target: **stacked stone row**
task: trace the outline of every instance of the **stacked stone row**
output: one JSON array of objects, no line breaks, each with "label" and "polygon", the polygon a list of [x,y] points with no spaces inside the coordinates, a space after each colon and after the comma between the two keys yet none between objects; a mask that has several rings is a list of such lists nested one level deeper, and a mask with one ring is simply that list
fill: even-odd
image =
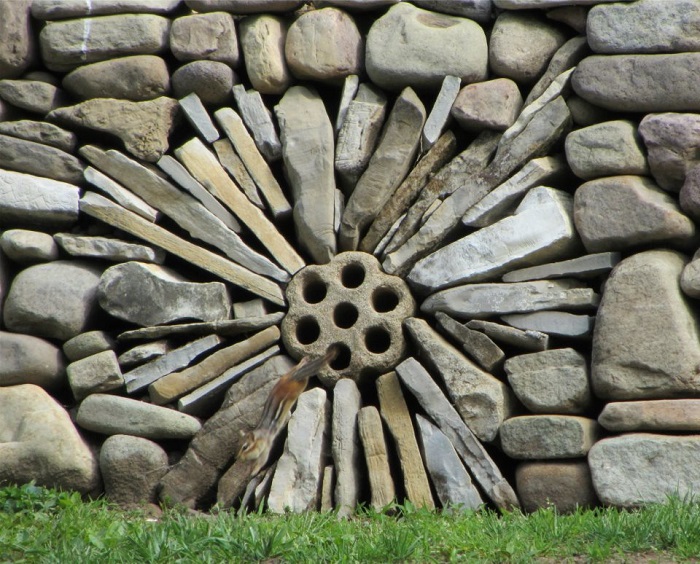
[{"label": "stacked stone row", "polygon": [[[698,427],[698,344],[696,300],[700,294],[696,228],[700,210],[699,2],[695,0],[578,1],[568,0],[479,0],[457,1],[335,0],[307,3],[297,0],[0,0],[0,185],[0,419],[14,450],[0,457],[0,481],[43,483],[94,494],[104,489],[113,501],[179,503],[198,508],[267,506],[274,511],[334,508],[349,515],[362,500],[380,509],[397,499],[428,507],[452,505],[571,509],[600,503],[631,507],[697,489]],[[385,273],[406,279],[421,309],[402,323],[410,356],[385,373],[322,381],[303,394],[266,470],[252,479],[236,456],[243,433],[255,426],[274,382],[294,365],[280,341],[289,279],[307,264],[325,265],[344,250],[374,254]]]}]

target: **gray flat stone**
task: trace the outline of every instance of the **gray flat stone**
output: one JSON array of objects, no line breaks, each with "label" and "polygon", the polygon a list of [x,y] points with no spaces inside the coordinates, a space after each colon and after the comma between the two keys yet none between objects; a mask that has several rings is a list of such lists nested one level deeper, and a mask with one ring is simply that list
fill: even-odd
[{"label": "gray flat stone", "polygon": [[97,258],[114,262],[138,261],[162,264],[165,258],[165,252],[161,249],[144,245],[106,237],[88,236],[78,236],[65,233],[56,233],[54,238],[60,247],[71,256]]},{"label": "gray flat stone", "polygon": [[220,139],[220,135],[217,129],[198,95],[194,91],[178,101],[180,107],[183,111],[187,119],[201,137],[210,144]]},{"label": "gray flat stone", "polygon": [[504,274],[502,278],[503,282],[518,282],[532,280],[539,280],[570,277],[580,279],[595,278],[609,273],[612,269],[621,259],[620,253],[612,252],[604,252],[586,255],[572,259],[515,270]]},{"label": "gray flat stone", "polygon": [[595,320],[594,316],[557,311],[539,311],[530,313],[502,315],[502,320],[514,327],[530,332],[542,333],[556,337],[575,338],[587,338],[591,336],[593,331]]},{"label": "gray flat stone", "polygon": [[359,76],[355,74],[352,74],[345,77],[343,81],[343,86],[341,92],[338,110],[334,126],[334,130],[336,135],[340,132],[350,104],[356,95],[360,84]]},{"label": "gray flat stone", "polygon": [[6,135],[51,146],[68,153],[74,153],[77,143],[77,136],[72,132],[46,122],[27,120],[21,120],[19,121],[6,121],[0,122],[0,134]]},{"label": "gray flat stone", "polygon": [[598,425],[595,420],[577,416],[563,415],[530,415],[510,418],[501,426],[500,433],[501,443],[503,450],[509,457],[520,460],[581,458],[585,456],[598,438]]},{"label": "gray flat stone", "polygon": [[482,368],[488,372],[492,373],[501,367],[505,358],[505,353],[493,342],[489,336],[482,332],[469,328],[453,319],[442,312],[437,312],[435,316],[439,328],[461,346],[462,350]]},{"label": "gray flat stone", "polygon": [[700,400],[694,399],[670,399],[666,400],[631,401],[625,402],[611,402],[605,405],[598,418],[598,422],[606,429],[613,432],[637,432],[641,431],[666,433],[671,432],[692,432],[696,433],[700,431]]},{"label": "gray flat stone", "polygon": [[148,204],[142,199],[126,188],[98,170],[88,165],[84,171],[84,177],[87,182],[108,196],[124,208],[153,223],[162,216],[162,213]]},{"label": "gray flat stone", "polygon": [[255,90],[246,90],[243,85],[235,85],[233,89],[233,94],[241,116],[247,127],[251,132],[257,148],[269,163],[279,160],[282,155],[282,147],[276,131],[271,112],[266,107],[259,92]]},{"label": "gray flat stone", "polygon": [[36,18],[42,20],[49,20],[78,17],[126,13],[143,13],[166,14],[172,12],[180,6],[183,0],[91,0],[89,4],[82,0],[34,0],[32,4],[32,15]]},{"label": "gray flat stone", "polygon": [[549,338],[547,334],[537,331],[527,331],[504,325],[490,321],[478,320],[472,320],[465,324],[467,328],[481,331],[494,340],[525,350],[535,352],[545,350],[549,347]]},{"label": "gray flat stone", "polygon": [[454,76],[445,76],[442,83],[440,90],[433,106],[426,120],[421,137],[421,151],[426,152],[439,139],[447,125],[450,118],[450,112],[460,91],[461,78]]},{"label": "gray flat stone", "polygon": [[74,156],[61,150],[51,146],[6,135],[0,134],[0,166],[3,168],[72,184],[79,184],[82,180],[84,164]]},{"label": "gray flat stone", "polygon": [[79,401],[94,393],[106,392],[120,388],[124,385],[124,380],[114,351],[107,350],[70,363],[66,369],[69,384],[74,397]]},{"label": "gray flat stone", "polygon": [[159,340],[135,346],[127,350],[118,357],[118,362],[123,369],[129,368],[135,365],[141,364],[160,357],[171,349],[166,340]]},{"label": "gray flat stone", "polygon": [[303,0],[185,0],[185,4],[190,8],[198,12],[208,12],[222,10],[236,14],[247,14],[261,12],[289,12],[293,11],[300,6]]}]

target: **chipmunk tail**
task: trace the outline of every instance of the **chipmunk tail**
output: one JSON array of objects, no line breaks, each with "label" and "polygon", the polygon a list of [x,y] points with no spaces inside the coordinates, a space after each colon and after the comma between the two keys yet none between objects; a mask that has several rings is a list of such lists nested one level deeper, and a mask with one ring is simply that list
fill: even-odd
[{"label": "chipmunk tail", "polygon": [[341,350],[339,344],[331,344],[328,348],[326,353],[324,356],[324,360],[329,363],[336,359],[340,353]]}]

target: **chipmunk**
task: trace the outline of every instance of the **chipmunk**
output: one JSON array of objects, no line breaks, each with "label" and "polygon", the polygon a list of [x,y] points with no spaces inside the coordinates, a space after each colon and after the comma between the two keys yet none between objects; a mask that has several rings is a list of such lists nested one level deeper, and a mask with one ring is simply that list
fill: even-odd
[{"label": "chipmunk", "polygon": [[265,465],[273,441],[286,422],[288,414],[300,395],[306,388],[309,379],[320,371],[326,363],[330,363],[338,356],[339,347],[332,345],[324,356],[313,359],[305,357],[295,366],[281,377],[270,392],[266,401],[260,421],[255,429],[246,434],[238,454],[237,458],[246,461],[257,461],[251,472],[253,476]]}]

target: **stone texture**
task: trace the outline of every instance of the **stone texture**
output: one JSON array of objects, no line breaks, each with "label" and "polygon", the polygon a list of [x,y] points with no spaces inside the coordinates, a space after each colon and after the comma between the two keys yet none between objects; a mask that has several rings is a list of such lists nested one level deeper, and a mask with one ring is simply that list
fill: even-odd
[{"label": "stone texture", "polygon": [[[686,264],[681,274],[680,282],[681,288],[685,295],[694,298],[700,297],[700,263],[698,253],[696,252],[691,261]],[[0,238],[0,244],[3,242]]]},{"label": "stone texture", "polygon": [[520,84],[530,84],[536,81],[545,70],[554,53],[564,44],[567,38],[563,32],[556,26],[535,15],[512,12],[504,12],[499,15],[494,24],[489,43],[489,62],[493,71],[498,75],[512,79]]},{"label": "stone texture", "polygon": [[693,219],[697,222],[700,217],[700,166],[696,166],[688,171],[685,181],[679,193],[679,202],[682,210]]},{"label": "stone texture", "polygon": [[[610,400],[626,400],[677,397],[696,393],[700,383],[696,369],[700,360],[700,348],[698,344],[697,316],[681,292],[678,279],[687,260],[684,256],[668,250],[652,250],[633,255],[619,263],[608,279],[596,322],[592,348],[591,377],[596,397]],[[640,294],[645,297],[643,301],[639,299]]]},{"label": "stone texture", "polygon": [[588,509],[596,506],[598,502],[592,481],[589,466],[585,460],[572,460],[570,461],[543,461],[521,462],[516,468],[516,487],[524,510],[529,513],[534,512],[541,508],[554,507],[559,514],[573,513],[578,509]]},{"label": "stone texture", "polygon": [[68,153],[73,153],[77,144],[77,137],[74,133],[47,122],[28,120],[20,120],[18,121],[8,121],[0,122],[0,134],[6,135],[51,146]]},{"label": "stone texture", "polygon": [[285,46],[285,55],[290,72],[299,80],[316,80],[338,82],[347,75],[358,74],[363,68],[364,45],[362,37],[352,17],[347,13],[334,7],[330,7],[306,12],[293,22],[288,29]]},{"label": "stone texture", "polygon": [[110,334],[104,331],[95,330],[82,333],[70,339],[64,343],[62,349],[67,358],[72,362],[106,351],[110,351],[115,349],[116,345]]},{"label": "stone texture", "polygon": [[421,415],[416,415],[416,419],[419,435],[421,450],[425,464],[438,498],[443,508],[450,510],[458,509],[459,510],[477,509],[484,503],[479,493],[449,440],[442,431]]},{"label": "stone texture", "polygon": [[500,430],[501,445],[507,456],[518,460],[545,459],[560,459],[584,457],[596,441],[598,437],[598,425],[595,420],[577,416],[561,415],[529,415],[510,418],[504,422]]},{"label": "stone texture", "polygon": [[697,147],[700,142],[700,116],[692,113],[662,113],[646,115],[639,124],[639,132],[645,144],[648,154],[649,167],[654,178],[660,187],[671,192],[676,192],[680,190],[690,169],[700,164],[700,157],[697,152]]},{"label": "stone texture", "polygon": [[574,199],[574,219],[579,235],[588,252],[618,251],[650,244],[673,245],[681,245],[693,242],[696,230],[694,224],[688,217],[682,214],[675,200],[662,190],[652,181],[645,177],[628,175],[597,179],[586,182],[577,189]]},{"label": "stone texture", "polygon": [[125,435],[113,435],[106,439],[100,450],[100,469],[103,479],[106,498],[111,502],[127,508],[144,504],[157,502],[157,491],[160,480],[168,468],[168,456],[166,452],[160,445],[147,439]]},{"label": "stone texture", "polygon": [[13,386],[24,384],[32,384],[51,391],[61,388],[65,383],[65,361],[58,347],[46,340],[29,335],[0,331],[0,358],[4,359],[0,367],[0,387]]},{"label": "stone texture", "polygon": [[185,4],[190,8],[198,12],[207,12],[223,10],[235,14],[245,14],[261,12],[289,12],[295,10],[302,3],[301,0],[185,0]]},{"label": "stone texture", "polygon": [[92,394],[82,401],[76,415],[76,421],[79,426],[87,430],[107,435],[114,435],[123,434],[157,440],[162,439],[189,439],[195,435],[201,427],[201,423],[195,418],[163,407],[156,406],[134,399],[104,394]]},{"label": "stone texture", "polygon": [[673,399],[669,400],[658,400],[615,402],[607,403],[598,417],[598,422],[606,429],[613,432],[658,432],[662,433],[673,432],[692,432],[696,433],[700,431],[700,400],[692,399]]},{"label": "stone texture", "polygon": [[97,460],[91,449],[81,437],[72,422],[69,415],[55,400],[39,387],[29,384],[0,388],[0,483],[24,484],[34,481],[36,485],[95,495],[99,492],[100,478]]},{"label": "stone texture", "polygon": [[84,171],[84,178],[92,187],[96,188],[101,192],[107,195],[120,206],[129,211],[152,223],[162,217],[162,213],[151,206],[135,194],[103,173],[92,167],[88,166]]},{"label": "stone texture", "polygon": [[209,60],[223,62],[235,68],[239,61],[239,53],[238,42],[233,18],[230,14],[222,12],[203,13],[180,17],[173,20],[170,30],[169,42],[171,53],[180,61]]},{"label": "stone texture", "polygon": [[564,348],[510,357],[505,363],[504,367],[510,384],[516,396],[530,412],[540,414],[583,414],[590,408],[592,401],[591,389],[586,361],[582,354],[571,348]]},{"label": "stone texture", "polygon": [[317,264],[328,263],[336,253],[336,241],[334,229],[335,184],[333,162],[333,127],[318,92],[303,86],[294,86],[287,90],[275,109],[280,128],[283,160],[293,199],[293,215],[297,239]]},{"label": "stone texture", "polygon": [[5,255],[13,261],[23,265],[28,265],[55,260],[59,258],[59,248],[51,235],[37,231],[21,229],[9,229],[0,234],[0,248]]},{"label": "stone texture", "polygon": [[543,333],[553,337],[574,338],[589,338],[592,333],[595,320],[593,316],[557,311],[538,311],[529,313],[502,315],[502,320],[507,323],[526,332]]},{"label": "stone texture", "polygon": [[596,55],[585,58],[577,66],[572,78],[573,90],[583,99],[597,106],[610,110],[622,112],[652,112],[695,111],[700,110],[700,86],[695,79],[700,69],[700,53],[681,53],[677,54],[641,55]]},{"label": "stone texture", "polygon": [[439,328],[461,346],[462,350],[486,371],[492,373],[501,367],[505,358],[505,353],[484,333],[467,327],[456,321],[442,312],[437,312],[435,316]]},{"label": "stone texture", "polygon": [[159,340],[137,345],[130,348],[118,356],[118,362],[122,368],[128,368],[153,360],[162,356],[171,349],[166,340]]},{"label": "stone texture", "polygon": [[488,81],[470,84],[461,89],[452,107],[451,114],[463,129],[479,131],[483,129],[491,129],[499,131],[504,131],[513,125],[523,105],[522,97],[516,83],[508,78],[501,78]]},{"label": "stone texture", "polygon": [[300,395],[296,409],[289,421],[288,434],[283,453],[278,462],[272,482],[267,504],[270,511],[274,513],[284,513],[286,509],[296,513],[319,509],[322,473],[325,466],[325,451],[328,447],[330,424],[330,403],[327,399],[325,389],[315,388]]},{"label": "stone texture", "polygon": [[0,164],[3,168],[72,184],[77,184],[81,182],[83,174],[83,163],[75,157],[59,149],[47,145],[0,134]]},{"label": "stone texture", "polygon": [[62,85],[66,90],[81,100],[93,98],[113,98],[130,100],[135,102],[149,100],[170,94],[170,78],[166,63],[161,57],[150,55],[136,55],[103,61],[82,66],[72,71],[63,78]]},{"label": "stone texture", "polygon": [[34,61],[36,57],[36,40],[32,31],[30,13],[33,0],[19,0],[11,3],[3,3],[0,7],[0,36],[4,38],[0,47],[0,78],[13,78],[22,74]]},{"label": "stone texture", "polygon": [[336,483],[334,491],[335,506],[339,517],[348,517],[354,514],[361,494],[362,476],[360,441],[358,426],[358,414],[361,407],[361,395],[355,382],[347,377],[338,381],[333,390],[333,402],[331,420],[331,448],[336,476]]},{"label": "stone texture", "polygon": [[282,155],[281,143],[276,131],[271,112],[267,108],[259,92],[255,90],[246,90],[243,85],[237,85],[233,87],[234,97],[241,116],[247,127],[251,132],[258,149],[267,161],[271,163],[280,159]]},{"label": "stone texture", "polygon": [[472,363],[429,326],[424,319],[410,318],[403,322],[415,345],[428,366],[438,375],[456,409],[471,431],[482,441],[490,441],[494,440],[502,423],[513,414],[515,406],[514,398],[508,386]]},{"label": "stone texture", "polygon": [[198,60],[181,65],[171,76],[173,94],[178,98],[182,98],[195,92],[204,104],[210,106],[217,106],[230,103],[232,86],[239,81],[230,66],[218,61]]},{"label": "stone texture", "polygon": [[[221,282],[197,283],[188,281],[171,269],[151,264],[132,261],[111,267],[104,272],[100,280],[98,295],[101,307],[111,315],[142,326],[162,324],[184,319],[196,319],[204,321],[210,321],[230,318],[231,300],[225,287]],[[140,296],[141,291],[146,293]]]},{"label": "stone texture", "polygon": [[681,499],[694,495],[700,486],[700,464],[696,464],[700,455],[700,440],[697,435],[685,436],[669,436],[650,434],[629,434],[616,437],[603,439],[594,446],[589,454],[589,462],[594,487],[601,501],[605,504],[620,507],[636,507],[651,503],[666,503],[669,496],[677,496]]},{"label": "stone texture", "polygon": [[[97,308],[97,288],[102,270],[98,265],[77,261],[55,261],[50,263],[30,266],[19,273],[14,279],[7,296],[3,310],[5,327],[9,330],[53,339],[66,340],[82,332],[90,325]],[[50,301],[45,298],[51,296]]]},{"label": "stone texture", "polygon": [[255,14],[240,20],[239,31],[241,48],[248,77],[253,87],[262,94],[283,94],[290,84],[292,79],[286,61],[284,52],[287,33],[287,23],[280,17],[269,14]]},{"label": "stone texture", "polygon": [[91,17],[52,22],[48,22],[39,35],[42,57],[45,64],[49,70],[61,72],[70,70],[82,64],[102,61],[122,56],[160,53],[167,49],[170,20],[162,16],[149,14],[119,14],[95,18]]},{"label": "stone texture", "polygon": [[441,0],[415,0],[413,3],[428,10],[465,17],[476,21],[483,24],[491,21],[493,10],[493,4],[492,0],[458,0],[450,2],[445,2]]},{"label": "stone texture", "polygon": [[[445,75],[459,76],[464,84],[484,80],[487,74],[488,54],[485,34],[479,25],[468,19],[435,13],[415,7],[408,3],[400,3],[391,7],[387,13],[375,21],[367,35],[366,54],[366,70],[372,82],[385,89],[398,90],[407,87],[439,89]],[[445,49],[445,45],[453,45],[454,49]],[[398,33],[402,41],[395,41]]]},{"label": "stone texture", "polygon": [[178,106],[175,100],[165,97],[161,97],[150,101],[136,102],[108,98],[88,100],[79,104],[54,110],[47,117],[69,127],[83,127],[105,133],[113,134],[123,142],[126,149],[137,158],[152,162],[157,161],[169,147],[168,138],[174,127]]},{"label": "stone texture", "polygon": [[490,321],[478,320],[470,320],[465,327],[483,332],[488,336],[495,340],[515,347],[519,349],[530,351],[539,351],[546,350],[549,346],[549,339],[547,334],[535,331],[526,331],[504,325]]},{"label": "stone texture", "polygon": [[53,236],[61,249],[72,256],[81,257],[97,258],[114,262],[138,261],[162,264],[165,257],[165,252],[158,248],[106,237],[76,236],[65,233],[57,233]]},{"label": "stone texture", "polygon": [[608,274],[621,258],[621,253],[609,252],[586,255],[572,259],[515,270],[507,273],[502,278],[504,282],[516,282],[532,280],[539,280],[570,277],[580,279],[596,278]]},{"label": "stone texture", "polygon": [[356,250],[360,242],[362,231],[370,224],[398,187],[409,171],[419,146],[421,133],[426,117],[426,112],[423,104],[411,88],[406,88],[394,104],[376,149],[369,162],[367,168],[358,181],[347,203],[341,219],[339,237],[339,246],[344,250]]},{"label": "stone texture", "polygon": [[390,372],[378,378],[376,383],[381,416],[393,438],[401,467],[407,499],[416,506],[431,509],[435,507],[423,460],[420,453],[417,440],[412,421],[396,372]]},{"label": "stone texture", "polygon": [[91,394],[111,391],[124,386],[124,379],[114,351],[109,350],[92,355],[70,363],[66,369],[69,385],[75,398],[78,402]]},{"label": "stone texture", "polygon": [[[180,107],[184,113],[185,117],[200,136],[209,143],[213,143],[219,139],[220,135],[204,105],[198,95],[194,91],[177,101]],[[159,166],[163,159],[172,158],[165,154],[158,162]]]},{"label": "stone texture", "polygon": [[65,97],[62,91],[54,85],[43,81],[35,81],[26,79],[18,80],[4,79],[0,81],[0,97],[10,104],[16,107],[33,113],[37,113],[43,116],[52,110],[64,104]]},{"label": "stone texture", "polygon": [[[641,2],[594,6],[589,13],[587,24],[587,37],[592,50],[598,53],[652,53],[700,51],[700,6],[691,0],[677,0],[671,3],[657,0],[641,0]],[[649,26],[650,21],[656,22],[655,26]]]},{"label": "stone texture", "polygon": [[358,414],[358,427],[363,446],[371,493],[370,506],[377,511],[382,511],[395,500],[396,494],[393,479],[390,471],[387,447],[383,432],[381,419],[377,408],[373,406],[368,406],[361,409]]},{"label": "stone texture", "polygon": [[91,0],[89,4],[82,0],[34,0],[32,4],[32,15],[36,18],[42,20],[51,20],[93,15],[104,15],[124,13],[142,13],[167,14],[178,8],[182,0]]},{"label": "stone texture", "polygon": [[579,129],[572,132],[566,138],[566,152],[567,162],[576,176],[585,180],[600,177],[620,175],[647,175],[649,171],[644,150],[634,122],[627,120],[617,120],[602,123]]}]

